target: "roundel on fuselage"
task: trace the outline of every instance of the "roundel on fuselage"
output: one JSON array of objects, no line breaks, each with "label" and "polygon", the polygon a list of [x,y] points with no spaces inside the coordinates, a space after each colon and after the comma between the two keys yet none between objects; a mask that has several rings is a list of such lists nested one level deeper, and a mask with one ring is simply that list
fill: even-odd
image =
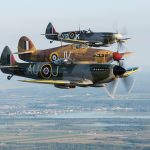
[{"label": "roundel on fuselage", "polygon": [[70,32],[69,34],[69,38],[72,39],[74,39],[76,35],[76,33],[74,32]]},{"label": "roundel on fuselage", "polygon": [[55,51],[54,53],[51,53],[49,59],[51,61],[56,61],[58,59],[58,55]]},{"label": "roundel on fuselage", "polygon": [[46,79],[51,77],[51,65],[49,64],[45,64],[47,65],[42,66],[41,70],[40,73],[41,71],[41,76]]}]

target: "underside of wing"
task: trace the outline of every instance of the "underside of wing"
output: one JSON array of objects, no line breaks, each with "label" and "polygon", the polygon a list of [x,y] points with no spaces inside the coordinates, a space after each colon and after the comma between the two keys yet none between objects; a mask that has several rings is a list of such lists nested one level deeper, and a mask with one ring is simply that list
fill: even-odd
[{"label": "underside of wing", "polygon": [[91,80],[83,79],[85,80],[74,81],[74,84],[78,86],[84,87],[88,86],[93,85],[93,82]]},{"label": "underside of wing", "polygon": [[69,85],[82,86],[86,86],[93,85],[93,82],[90,80],[80,80],[76,81],[62,80],[18,80],[22,82],[35,83],[48,84],[63,85]]},{"label": "underside of wing", "polygon": [[35,83],[48,84],[70,84],[70,81],[60,80],[18,80],[22,82]]},{"label": "underside of wing", "polygon": [[68,39],[62,39],[63,41],[76,43],[87,44],[90,42],[88,41],[80,40],[74,39],[70,39],[66,38]]}]

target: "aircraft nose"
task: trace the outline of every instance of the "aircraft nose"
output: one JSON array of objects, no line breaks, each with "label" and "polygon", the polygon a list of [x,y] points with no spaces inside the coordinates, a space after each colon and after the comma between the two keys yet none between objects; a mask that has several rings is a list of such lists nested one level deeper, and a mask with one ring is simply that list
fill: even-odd
[{"label": "aircraft nose", "polygon": [[117,52],[113,52],[113,59],[117,61],[121,60],[122,58],[122,54],[121,54]]},{"label": "aircraft nose", "polygon": [[116,65],[115,67],[114,65],[113,72],[115,76],[119,76],[123,75],[126,71],[124,68]]}]

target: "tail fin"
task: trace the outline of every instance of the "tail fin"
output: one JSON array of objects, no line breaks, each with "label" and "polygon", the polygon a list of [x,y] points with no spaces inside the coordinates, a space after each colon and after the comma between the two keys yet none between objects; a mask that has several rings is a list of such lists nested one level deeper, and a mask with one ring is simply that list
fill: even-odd
[{"label": "tail fin", "polygon": [[15,66],[17,63],[9,47],[7,46],[6,46],[3,51],[1,55],[1,62],[0,60],[1,66]]},{"label": "tail fin", "polygon": [[28,37],[24,36],[20,38],[18,45],[18,53],[15,54],[18,54],[19,58],[26,61],[26,59],[29,55],[30,54],[34,53],[36,50],[37,50],[32,42]]},{"label": "tail fin", "polygon": [[55,29],[51,22],[50,22],[47,26],[45,33],[46,38],[48,38],[50,36],[57,35],[58,34]]}]

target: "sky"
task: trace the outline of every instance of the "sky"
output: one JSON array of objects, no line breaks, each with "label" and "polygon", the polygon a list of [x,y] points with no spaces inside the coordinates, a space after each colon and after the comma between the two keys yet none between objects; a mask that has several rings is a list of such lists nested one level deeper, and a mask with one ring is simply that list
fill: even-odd
[{"label": "sky", "polygon": [[[58,32],[73,30],[79,30],[79,24],[81,29],[91,29],[98,32],[105,31],[115,32],[116,28],[120,33],[124,27],[128,32],[127,36],[132,38],[132,40],[128,41],[126,45],[126,49],[134,52],[134,55],[127,59],[127,64],[130,66],[150,67],[150,51],[149,47],[150,33],[150,10],[149,8],[150,4],[150,0],[86,0],[1,0],[0,3],[0,53],[3,50],[4,46],[8,45],[14,53],[17,49],[18,41],[21,36],[25,35],[31,38],[37,48],[42,49],[53,47],[61,44],[59,42],[55,42],[51,45],[45,37],[40,35],[45,32],[46,27],[49,22],[52,22]],[[113,46],[109,48],[115,51],[117,47]]]}]

